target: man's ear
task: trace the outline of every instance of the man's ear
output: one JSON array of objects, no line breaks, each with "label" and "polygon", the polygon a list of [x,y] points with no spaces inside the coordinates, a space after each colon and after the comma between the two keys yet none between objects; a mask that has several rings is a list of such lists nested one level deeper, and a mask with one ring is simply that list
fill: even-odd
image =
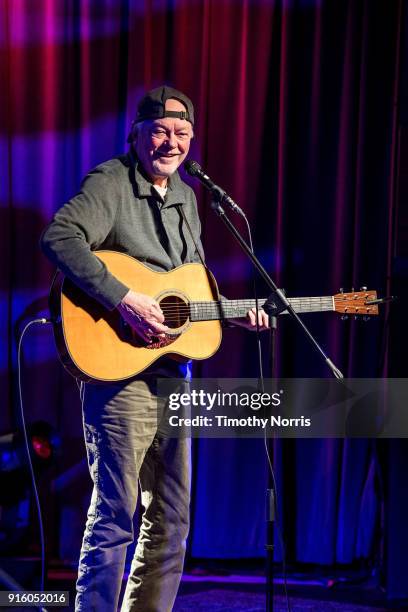
[{"label": "man's ear", "polygon": [[137,140],[138,128],[137,130],[138,125],[135,120],[134,120],[131,125],[130,131],[127,140],[127,142],[131,144]]}]

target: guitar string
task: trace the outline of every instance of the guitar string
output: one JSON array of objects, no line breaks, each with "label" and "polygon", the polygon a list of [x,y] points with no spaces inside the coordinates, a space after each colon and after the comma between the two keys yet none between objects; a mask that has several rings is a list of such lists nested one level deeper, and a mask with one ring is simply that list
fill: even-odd
[{"label": "guitar string", "polygon": [[[246,307],[243,306],[239,307],[220,308],[208,307],[193,309],[189,307],[168,309],[166,308],[162,308],[162,313],[169,316],[178,314],[189,315],[189,314],[196,315],[207,313],[228,315],[247,311],[251,306]],[[299,312],[311,312],[316,311],[316,308],[311,306],[304,306],[299,308],[293,307]],[[332,304],[328,304],[326,305],[321,305],[320,310],[332,310]],[[349,305],[348,309],[352,309]],[[353,309],[357,309],[354,305]]]},{"label": "guitar string", "polygon": [[[246,307],[242,307],[238,308],[219,309],[213,308],[203,308],[196,310],[188,308],[167,310],[169,309],[162,309],[163,314],[171,315],[182,314],[189,314],[212,313],[218,313],[222,314],[242,312],[247,312],[248,308]],[[312,312],[316,311],[316,308],[311,308],[303,307],[298,309],[294,308],[299,312]],[[369,310],[369,307],[366,308],[362,307],[352,307],[344,307],[350,310]],[[327,307],[322,307],[321,310],[332,310],[331,305],[327,305]]]},{"label": "guitar string", "polygon": [[[254,301],[248,300],[238,300],[236,301],[232,300],[227,302],[221,301],[209,302],[211,301],[205,302],[193,301],[188,303],[172,302],[167,302],[161,305],[162,309],[172,309],[184,308],[188,309],[192,306],[196,307],[213,308],[218,308],[222,307],[224,309],[242,307],[250,307],[254,305]],[[289,301],[292,306],[299,307],[303,307],[315,306],[316,304],[325,305],[332,305],[332,298],[302,298],[300,299],[290,299]],[[350,301],[346,300],[338,300],[335,304],[342,305],[366,305],[360,301],[354,300]]]},{"label": "guitar string", "polygon": [[[166,320],[178,320],[182,316],[188,317],[192,315],[213,317],[214,315],[218,316],[220,314],[219,309],[212,307],[202,308],[196,313],[192,312],[188,306],[184,308],[172,309],[162,309],[163,313],[165,316]],[[222,315],[227,318],[228,317],[238,316],[241,313],[246,313],[246,307],[241,307],[240,309],[232,308],[223,309]],[[301,312],[307,312],[315,309],[305,307],[301,309]],[[331,305],[327,305],[328,308],[331,310]]]},{"label": "guitar string", "polygon": [[[179,321],[181,316],[187,317],[196,315],[200,317],[208,317],[213,320],[215,314],[217,319],[221,309],[221,303],[191,303],[199,307],[196,313],[192,312],[191,305],[181,305],[177,304],[174,308],[168,305],[161,307],[167,321]],[[240,303],[238,306],[227,304],[222,306],[222,314],[225,318],[237,316],[253,305],[251,301],[247,304]],[[312,303],[304,304],[300,307],[292,302],[292,306],[300,312],[306,313],[315,310],[316,300]],[[364,308],[364,305],[357,306],[355,302],[351,305],[347,302],[343,302],[343,307],[352,310],[364,309],[368,314],[370,311],[369,307]],[[319,299],[320,308],[325,309],[332,310],[332,302],[325,302]]]},{"label": "guitar string", "polygon": [[[225,308],[221,309],[209,307],[205,308],[196,309],[186,308],[166,309],[162,309],[163,314],[171,315],[182,314],[196,314],[198,315],[202,313],[219,313],[224,315],[230,313],[235,314],[233,313],[246,312],[250,307],[243,307],[237,308]],[[305,307],[299,308],[294,308],[299,312],[311,312],[316,311],[316,308],[303,306]],[[321,306],[321,310],[332,310],[331,304],[325,306]],[[345,308],[357,310],[358,309],[365,309],[361,307],[345,307]]]},{"label": "guitar string", "polygon": [[[245,311],[233,311],[223,312],[221,317],[219,312],[218,312],[212,309],[205,311],[202,310],[195,315],[188,310],[172,312],[164,312],[165,317],[165,321],[172,322],[180,322],[180,319],[186,319],[190,318],[191,321],[210,320],[219,320],[220,318],[232,318],[245,315]],[[359,314],[356,310],[361,310],[360,314],[369,314],[371,309],[367,308],[365,309],[355,309],[354,314]],[[314,312],[314,310],[303,309],[301,312],[305,313],[310,312]],[[353,310],[349,309],[348,313],[353,315]]]},{"label": "guitar string", "polygon": [[[331,296],[314,296],[294,297],[290,297],[287,299],[291,302],[296,301],[303,301],[307,300],[311,301],[332,300],[333,298],[337,301],[355,301],[356,299],[360,300],[364,298],[370,297],[370,295],[364,294],[362,298],[359,294],[351,294],[351,297],[347,297],[344,293],[339,295]],[[232,299],[230,300],[197,300],[197,303],[210,303],[239,302],[256,302],[252,299]],[[259,301],[264,301],[267,299],[261,297]],[[176,303],[174,302],[168,302],[171,303]],[[178,298],[181,300],[183,298]]]},{"label": "guitar string", "polygon": [[[255,305],[254,300],[229,300],[228,302],[220,301],[192,301],[187,303],[173,302],[168,302],[168,301],[161,305],[161,309],[173,309],[184,308],[188,309],[192,306],[196,307],[213,308],[218,308],[222,307],[224,309],[242,307],[251,307]],[[332,305],[332,298],[305,298],[295,299],[289,299],[290,305],[301,306],[313,306],[316,304]],[[352,303],[357,303],[354,299]],[[345,301],[344,301],[344,303],[350,303]]]},{"label": "guitar string", "polygon": [[[185,302],[174,301],[172,302],[168,301],[161,305],[161,309],[169,311],[174,310],[189,310],[192,306],[194,307],[212,309],[217,309],[221,308],[224,310],[251,307],[255,304],[254,300],[229,300],[228,302],[222,301],[192,301],[187,303]],[[292,306],[304,308],[313,307],[317,304],[323,306],[332,306],[332,297],[313,297],[311,298],[289,298],[289,301]],[[335,299],[336,303],[339,305],[357,305],[361,306],[366,304],[361,304],[361,300],[345,300]]]},{"label": "guitar string", "polygon": [[[228,300],[227,302],[223,301],[196,301],[194,300],[188,303],[184,302],[169,302],[167,301],[163,303],[163,306],[186,306],[189,304],[201,305],[206,306],[227,306],[232,305],[236,306],[243,305],[255,304],[255,300]],[[290,304],[308,303],[312,304],[325,303],[332,303],[332,298],[290,298],[289,301]],[[342,302],[347,304],[352,303],[356,303],[357,300],[342,300]]]},{"label": "guitar string", "polygon": [[[161,305],[161,308],[187,308],[191,306],[200,307],[222,308],[224,309],[228,308],[247,307],[254,306],[255,302],[250,301],[246,302],[240,301],[235,303],[231,302],[227,303],[223,302],[202,302],[192,301],[192,302],[181,304],[176,302],[172,303],[167,302]],[[298,307],[303,306],[328,305],[332,305],[332,299],[328,300],[311,300],[307,301],[303,300],[298,302],[290,300],[290,305]],[[345,305],[356,304],[361,304],[361,302],[354,301],[352,302],[345,301],[336,303]]]},{"label": "guitar string", "polygon": [[[220,309],[224,310],[242,308],[255,307],[255,305],[251,302],[247,304],[243,303],[239,304],[197,304],[196,302],[192,302],[184,305],[176,305],[160,304],[162,310],[169,310],[188,309],[192,307],[205,308]],[[301,304],[292,302],[291,305],[295,307],[315,307],[318,305],[331,306],[333,302],[328,302],[310,303],[305,303]],[[349,303],[344,303],[344,305],[352,305]]]},{"label": "guitar string", "polygon": [[[162,311],[169,314],[181,312],[184,313],[188,313],[195,308],[199,312],[217,312],[222,311],[223,313],[239,311],[254,307],[254,303],[250,302],[246,304],[242,303],[236,305],[232,304],[219,304],[207,303],[209,304],[193,302],[189,304],[171,306],[167,304],[161,306]],[[332,309],[332,302],[325,302],[321,301],[317,303],[313,302],[300,304],[294,303],[291,304],[294,308],[301,311],[305,311],[316,308],[317,304],[322,308],[327,308]]]},{"label": "guitar string", "polygon": [[[193,300],[188,303],[201,304],[228,304],[255,303],[255,300],[250,299],[244,300],[239,299],[237,300]],[[332,296],[323,296],[321,297],[312,297],[292,298],[288,298],[290,303],[297,302],[301,302],[310,301],[308,302],[332,301]],[[180,297],[180,301],[166,301],[165,304],[173,305],[182,303],[186,304],[188,302],[184,302]],[[266,301],[266,298],[258,300],[261,301]],[[342,300],[345,301],[350,301],[352,300]],[[351,301],[357,301],[354,299]]]}]

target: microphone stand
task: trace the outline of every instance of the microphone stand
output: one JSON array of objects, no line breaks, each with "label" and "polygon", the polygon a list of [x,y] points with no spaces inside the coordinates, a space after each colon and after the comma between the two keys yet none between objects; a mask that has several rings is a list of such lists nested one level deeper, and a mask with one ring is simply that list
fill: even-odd
[{"label": "microphone stand", "polygon": [[[269,612],[273,611],[273,598],[274,594],[273,577],[274,549],[275,549],[274,536],[274,532],[276,516],[276,492],[274,486],[274,477],[270,470],[268,470],[268,481],[266,493],[266,542],[265,546],[266,552],[266,610]],[[276,351],[277,317],[272,315],[268,311],[268,306],[266,306],[266,310],[269,319],[270,335],[270,371],[273,379],[276,377]],[[271,467],[273,469],[274,454],[275,448],[274,437],[270,437],[265,441]]]},{"label": "microphone stand", "polygon": [[[226,193],[217,188],[212,190],[212,196],[211,207],[226,226],[266,283],[271,292],[263,307],[269,318],[271,330],[271,359],[272,375],[275,368],[276,317],[285,310],[301,328],[309,340],[324,360],[334,376],[339,379],[343,378],[343,374],[325,353],[320,345],[297,314],[282,291],[276,285],[244,239],[226,214],[222,206],[223,197]],[[273,569],[274,547],[274,528],[276,511],[275,502],[276,497],[273,485],[273,477],[269,478],[266,500],[266,611],[273,612]],[[273,459],[270,453],[274,451],[273,444],[268,443],[268,448],[271,464]]]}]

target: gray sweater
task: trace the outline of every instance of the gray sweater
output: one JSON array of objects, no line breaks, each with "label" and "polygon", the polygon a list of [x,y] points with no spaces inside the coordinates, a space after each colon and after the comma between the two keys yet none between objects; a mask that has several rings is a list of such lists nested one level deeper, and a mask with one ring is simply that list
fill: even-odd
[{"label": "gray sweater", "polygon": [[141,172],[131,152],[100,164],[85,177],[80,192],[60,209],[44,232],[41,241],[42,249],[49,259],[69,278],[81,288],[108,308],[113,309],[118,305],[129,289],[109,272],[104,264],[93,254],[93,250],[113,250],[128,254],[157,271],[167,271],[184,263],[201,261],[178,206],[182,206],[201,254],[200,227],[195,196],[191,188],[183,182],[177,172],[169,178],[166,197],[164,201]]}]

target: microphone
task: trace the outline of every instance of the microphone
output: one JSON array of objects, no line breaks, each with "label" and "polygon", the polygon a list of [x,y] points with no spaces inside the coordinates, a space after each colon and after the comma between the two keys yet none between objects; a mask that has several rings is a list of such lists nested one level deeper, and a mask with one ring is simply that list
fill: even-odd
[{"label": "microphone", "polygon": [[207,189],[211,191],[216,200],[227,205],[235,212],[245,217],[245,215],[242,210],[227,193],[214,183],[197,162],[192,160],[187,160],[184,164],[184,168],[189,175],[198,179]]}]

